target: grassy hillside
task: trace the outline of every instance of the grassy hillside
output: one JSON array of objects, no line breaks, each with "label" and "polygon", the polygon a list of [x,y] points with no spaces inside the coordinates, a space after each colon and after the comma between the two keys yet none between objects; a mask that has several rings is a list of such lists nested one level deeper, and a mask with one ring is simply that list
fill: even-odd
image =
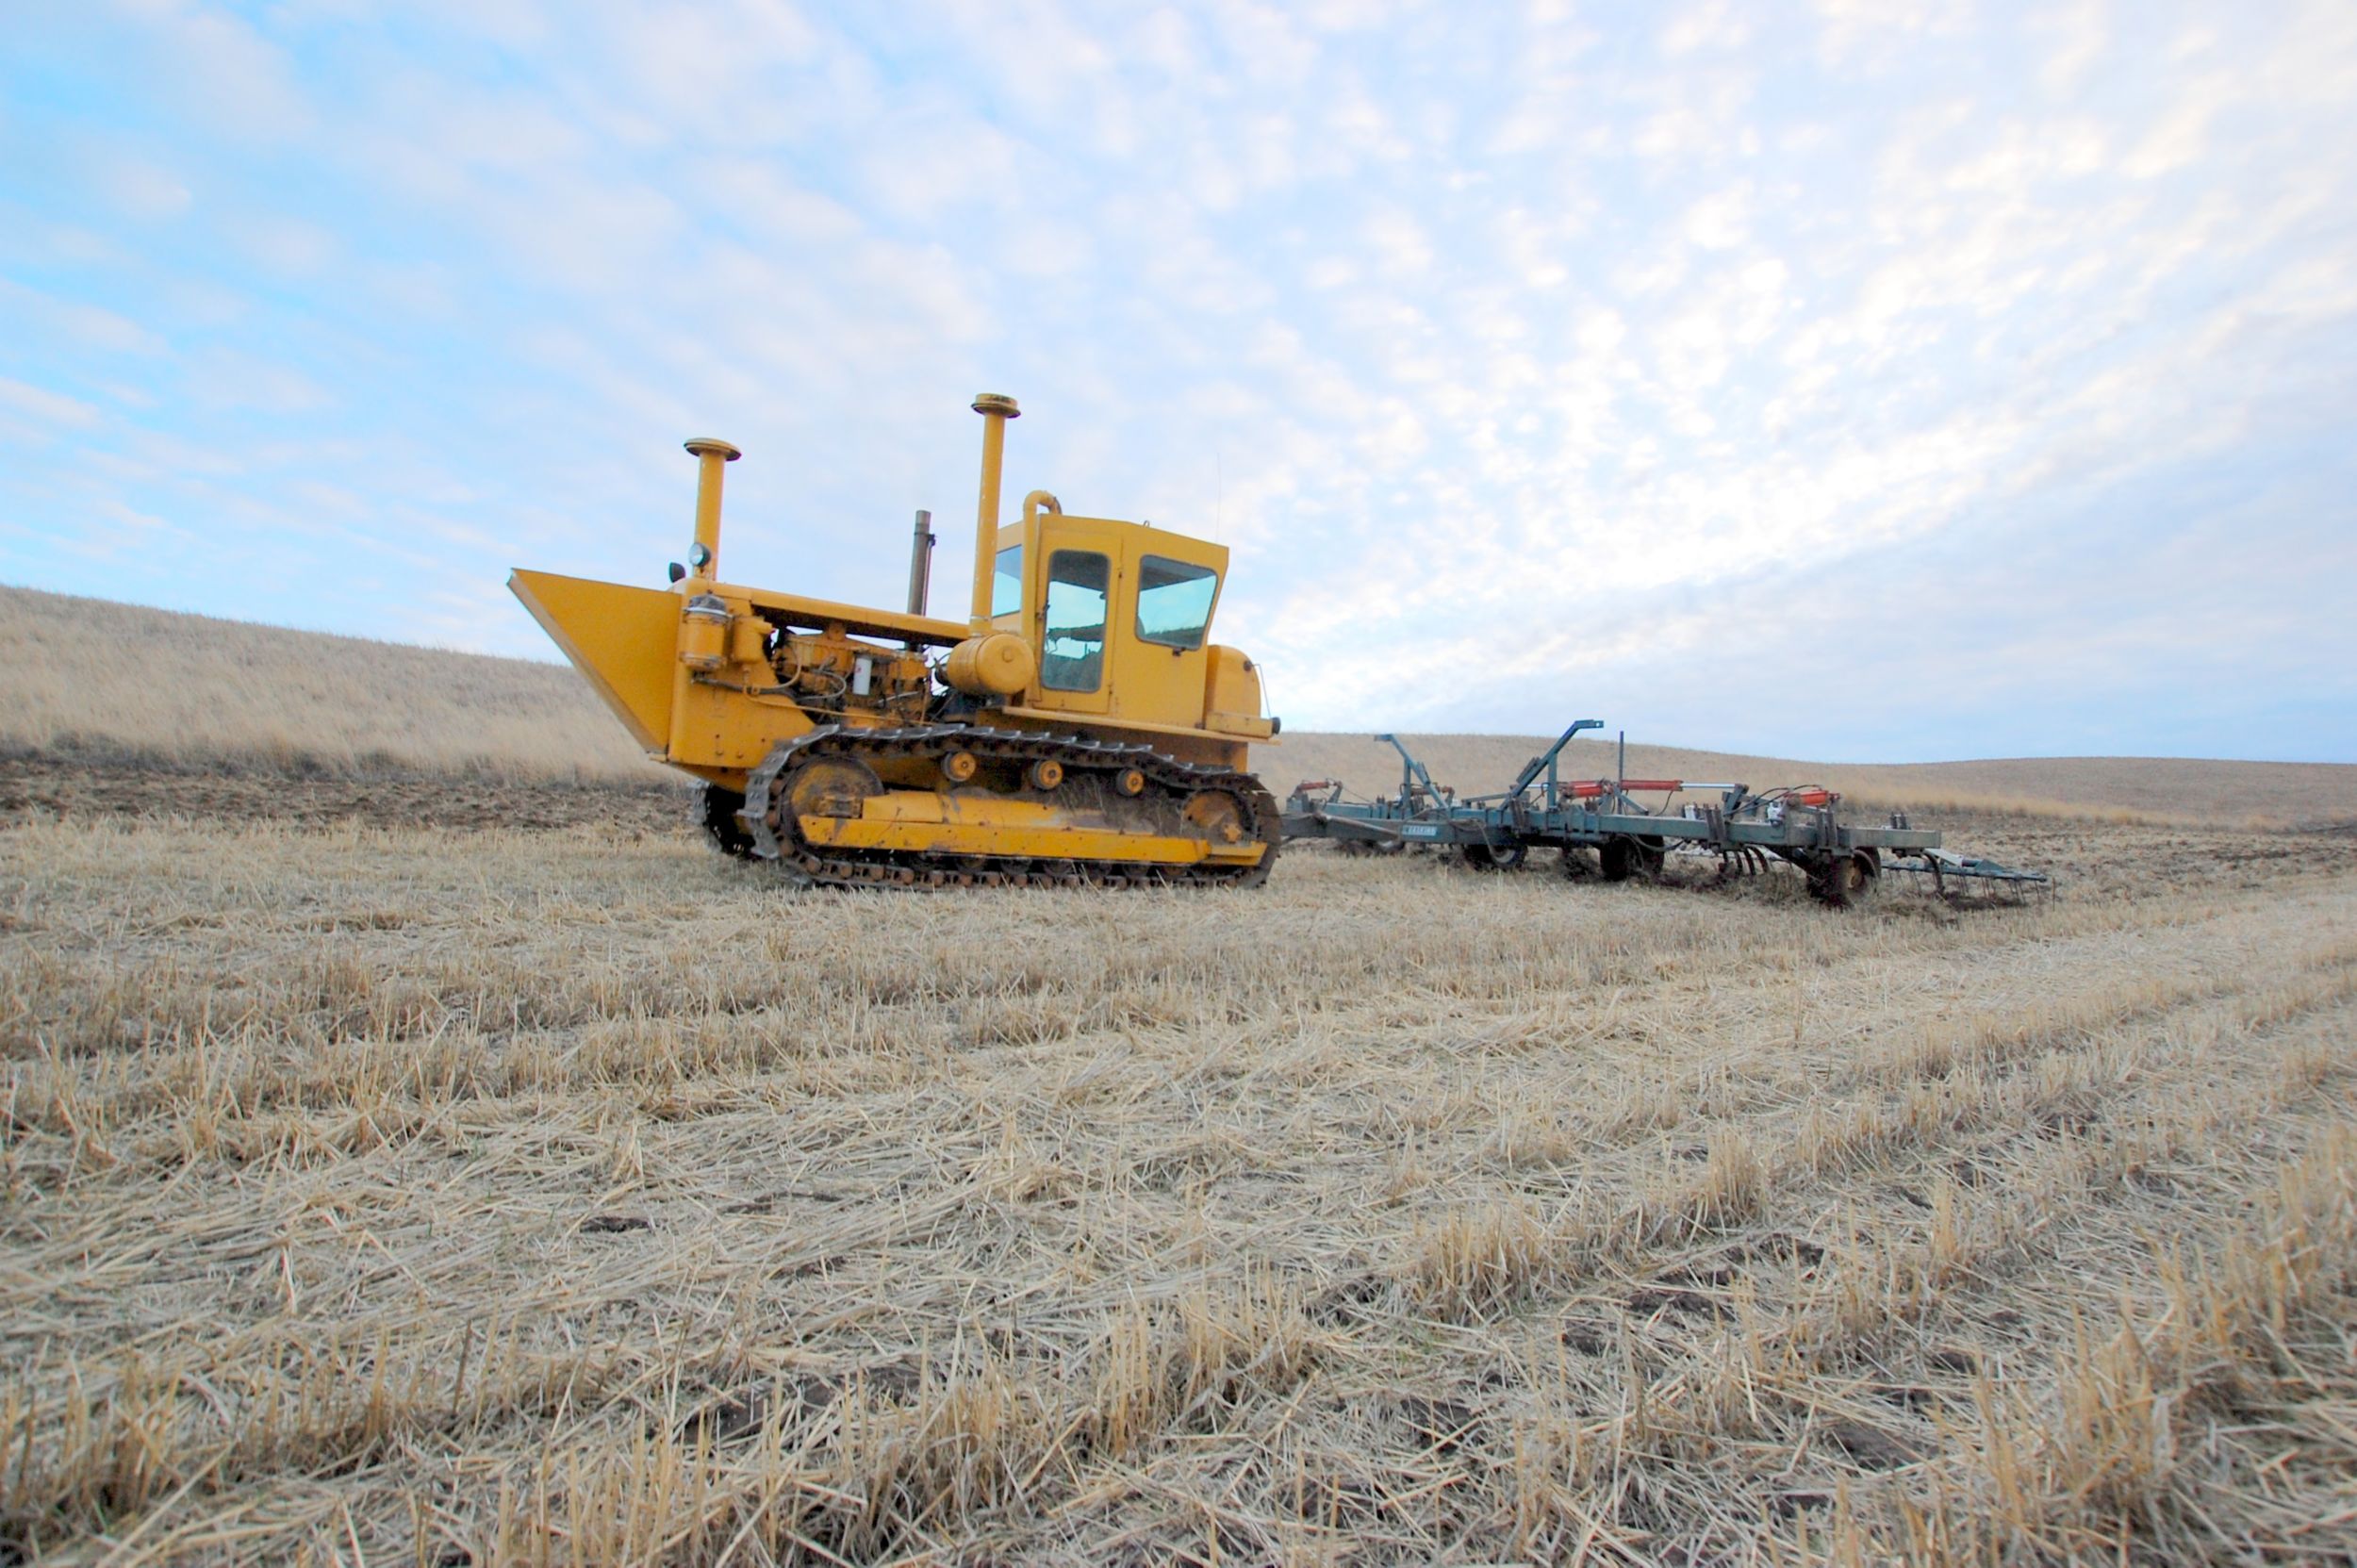
[{"label": "grassy hillside", "polygon": [[[0,748],[53,754],[131,753],[349,774],[393,767],[536,778],[641,780],[658,776],[577,676],[565,668],[250,624],[0,586]],[[1627,759],[1631,775],[1771,784],[1821,781],[1868,801],[1927,808],[2003,809],[2299,823],[2357,820],[2357,766],[2118,758],[2030,759],[1843,767],[1633,743]],[[1256,767],[1280,794],[1299,778],[1339,778],[1362,794],[1393,787],[1399,770],[1392,751],[1363,735],[1296,733],[1256,753]],[[1439,781],[1468,794],[1500,789],[1545,737],[1487,735],[1408,736]],[[1602,777],[1615,767],[1609,742],[1583,739],[1566,756],[1569,776]]]},{"label": "grassy hillside", "polygon": [[529,777],[645,778],[658,773],[569,668],[260,625],[0,586],[0,749],[103,755],[126,751],[187,761],[251,764],[346,774],[391,767]]}]

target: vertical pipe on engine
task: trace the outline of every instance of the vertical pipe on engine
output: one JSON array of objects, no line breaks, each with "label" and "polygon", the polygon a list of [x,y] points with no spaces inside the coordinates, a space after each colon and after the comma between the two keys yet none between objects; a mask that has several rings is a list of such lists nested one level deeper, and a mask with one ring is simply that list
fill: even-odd
[{"label": "vertical pipe on engine", "polygon": [[1015,399],[1002,394],[986,393],[978,395],[971,407],[985,418],[979,500],[973,593],[970,613],[970,628],[977,632],[986,631],[990,624],[992,582],[997,548],[1005,421],[1020,416]]},{"label": "vertical pipe on engine", "polygon": [[693,544],[689,559],[692,578],[707,581],[717,578],[717,559],[723,482],[723,464],[740,458],[741,451],[724,440],[701,437],[684,442],[684,449],[700,460]]},{"label": "vertical pipe on engine", "polygon": [[908,594],[908,614],[920,617],[926,614],[929,593],[930,567],[935,537],[931,529],[931,514],[929,510],[917,510],[915,516],[911,573]]}]

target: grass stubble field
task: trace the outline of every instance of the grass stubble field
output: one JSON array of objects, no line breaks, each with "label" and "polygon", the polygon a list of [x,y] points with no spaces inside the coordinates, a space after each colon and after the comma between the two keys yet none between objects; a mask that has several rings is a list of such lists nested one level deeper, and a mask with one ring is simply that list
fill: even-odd
[{"label": "grass stubble field", "polygon": [[1714,894],[1294,851],[1260,893],[797,895],[700,850],[644,777],[500,764],[158,747],[124,708],[114,738],[14,724],[0,817],[0,1557],[67,1562],[1137,1561],[2348,1560],[2357,1546],[2357,866],[2349,837],[2025,811],[1941,820],[1972,848],[2061,872],[2059,900],[1963,912],[1897,891],[1859,912],[1821,911],[1785,876]]}]

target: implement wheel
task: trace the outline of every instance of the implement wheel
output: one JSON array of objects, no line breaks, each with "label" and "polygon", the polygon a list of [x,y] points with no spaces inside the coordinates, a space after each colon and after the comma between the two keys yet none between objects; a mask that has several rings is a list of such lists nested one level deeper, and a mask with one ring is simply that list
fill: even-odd
[{"label": "implement wheel", "polygon": [[1637,878],[1651,881],[1658,877],[1665,863],[1665,848],[1658,843],[1625,835],[1607,839],[1599,849],[1599,862],[1603,880],[1616,883]]},{"label": "implement wheel", "polygon": [[1461,851],[1463,861],[1470,867],[1489,871],[1506,871],[1518,868],[1526,857],[1526,847],[1519,842],[1502,845],[1466,844]]},{"label": "implement wheel", "polygon": [[1838,908],[1850,907],[1862,902],[1872,893],[1879,880],[1879,854],[1871,848],[1831,855],[1821,867],[1808,869],[1810,891],[1827,905]]}]

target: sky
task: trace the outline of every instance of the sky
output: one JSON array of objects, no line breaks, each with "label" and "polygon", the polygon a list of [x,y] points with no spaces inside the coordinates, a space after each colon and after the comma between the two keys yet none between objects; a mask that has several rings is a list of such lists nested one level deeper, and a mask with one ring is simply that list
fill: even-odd
[{"label": "sky", "polygon": [[1233,548],[1215,638],[1250,652],[1289,728],[1539,733],[1591,716],[1643,740],[1838,762],[2113,753],[2357,761],[2357,6],[1838,0],[1802,4],[1085,4],[1028,0],[890,4],[82,0],[12,8],[0,55],[0,583],[505,655],[555,656],[503,585],[513,565],[657,586],[690,538],[694,435],[734,441],[721,556],[730,581],[897,608],[915,508],[935,514],[934,609],[959,615],[970,582],[979,391],[1014,394],[1006,492],[1049,487],[1076,513],[1152,520]]}]

